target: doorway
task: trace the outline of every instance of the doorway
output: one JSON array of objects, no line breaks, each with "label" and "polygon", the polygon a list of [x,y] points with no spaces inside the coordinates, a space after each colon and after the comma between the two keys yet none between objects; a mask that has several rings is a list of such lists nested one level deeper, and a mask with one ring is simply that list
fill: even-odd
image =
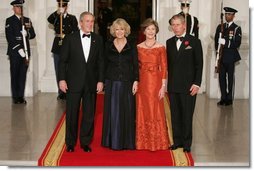
[{"label": "doorway", "polygon": [[95,24],[95,32],[101,35],[105,41],[111,38],[109,31],[109,28],[113,21],[118,18],[122,18],[126,20],[131,27],[131,33],[129,36],[129,38],[139,43],[143,41],[144,37],[142,37],[142,32],[140,29],[140,24],[147,18],[152,18],[153,16],[153,0],[94,0],[94,14],[96,19]]}]

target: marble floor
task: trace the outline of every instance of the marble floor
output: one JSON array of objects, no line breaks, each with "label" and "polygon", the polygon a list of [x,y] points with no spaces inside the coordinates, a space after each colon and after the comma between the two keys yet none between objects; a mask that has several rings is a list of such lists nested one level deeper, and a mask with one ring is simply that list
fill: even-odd
[{"label": "marble floor", "polygon": [[[250,166],[250,105],[249,100],[235,100],[233,106],[224,107],[219,107],[216,105],[217,99],[210,99],[204,94],[198,95],[194,117],[193,128],[193,137],[192,154],[195,162],[195,166]],[[38,93],[36,96],[27,98],[27,105],[13,105],[10,97],[0,97],[0,165],[9,166],[37,166],[37,161],[53,131],[65,108],[65,102],[56,100],[56,93]]]}]

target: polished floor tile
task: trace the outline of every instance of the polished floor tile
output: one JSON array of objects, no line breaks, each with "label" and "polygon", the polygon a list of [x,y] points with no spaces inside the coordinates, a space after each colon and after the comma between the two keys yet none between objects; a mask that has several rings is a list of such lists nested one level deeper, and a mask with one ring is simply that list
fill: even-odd
[{"label": "polished floor tile", "polygon": [[[192,153],[196,166],[250,166],[250,119],[249,100],[235,100],[233,106],[217,106],[217,99],[210,99],[204,94],[198,95],[195,112],[193,119],[193,136]],[[38,93],[36,96],[27,98],[27,105],[13,105],[10,97],[0,97],[0,165],[17,166],[25,166],[23,165],[33,166],[37,166],[37,161],[41,154],[56,125],[65,109],[65,102],[56,100],[56,93]]]}]

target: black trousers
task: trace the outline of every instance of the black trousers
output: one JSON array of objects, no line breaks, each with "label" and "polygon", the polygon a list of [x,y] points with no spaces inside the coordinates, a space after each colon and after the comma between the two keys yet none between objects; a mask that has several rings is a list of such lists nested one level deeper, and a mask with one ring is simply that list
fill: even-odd
[{"label": "black trousers", "polygon": [[25,58],[23,58],[19,55],[15,56],[9,56],[10,62],[10,66],[11,84],[11,88],[12,96],[13,100],[14,100],[18,98],[22,98],[24,97],[25,85],[26,81],[26,77],[28,66],[25,62]]},{"label": "black trousers", "polygon": [[[66,145],[70,145],[75,146],[77,142],[78,136],[78,132],[79,120],[80,119],[81,120],[79,137],[80,141],[81,147],[85,145],[89,145],[93,137],[94,129],[94,117],[95,111],[96,93],[92,93],[87,90],[80,93],[77,93],[67,92],[66,101],[66,135],[65,139]],[[79,118],[79,116],[80,105],[82,105],[82,116]]]},{"label": "black trousers", "polygon": [[219,82],[221,93],[221,100],[224,101],[232,101],[233,99],[233,92],[234,78],[235,64],[233,63],[222,63],[220,68],[219,77]]},{"label": "black trousers", "polygon": [[188,94],[176,93],[171,93],[169,94],[170,98],[170,102],[171,114],[172,124],[173,140],[175,145],[179,145],[185,147],[190,147],[192,143],[192,127],[194,108],[195,108],[196,96],[192,96]]}]

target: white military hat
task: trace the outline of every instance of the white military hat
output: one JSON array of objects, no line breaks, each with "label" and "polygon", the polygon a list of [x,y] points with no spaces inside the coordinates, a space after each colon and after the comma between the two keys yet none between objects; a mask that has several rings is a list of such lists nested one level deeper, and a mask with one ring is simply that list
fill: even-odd
[{"label": "white military hat", "polygon": [[191,0],[177,0],[181,3],[184,3],[189,4],[193,1]]}]

